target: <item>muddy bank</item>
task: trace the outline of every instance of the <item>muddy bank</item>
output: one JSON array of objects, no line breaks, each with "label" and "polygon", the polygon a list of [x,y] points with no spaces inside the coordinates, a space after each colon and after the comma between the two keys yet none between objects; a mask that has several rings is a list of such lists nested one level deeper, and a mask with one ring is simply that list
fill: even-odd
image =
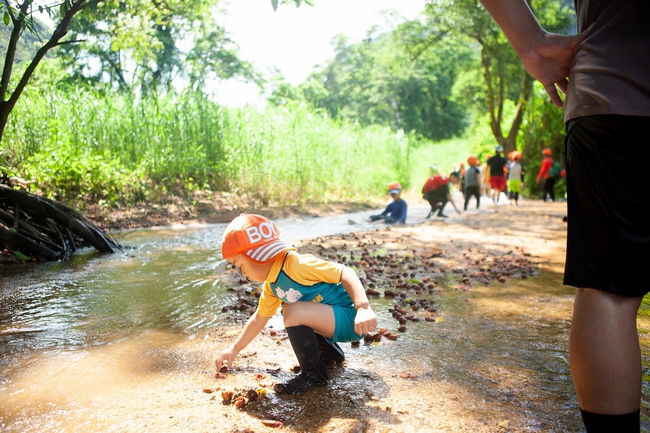
[{"label": "muddy bank", "polygon": [[101,227],[105,229],[128,229],[161,226],[167,226],[172,224],[221,223],[229,222],[241,213],[260,213],[274,219],[302,216],[320,216],[358,211],[380,206],[382,202],[370,200],[350,200],[324,204],[314,203],[288,206],[280,203],[270,203],[246,196],[241,196],[225,193],[196,192],[191,199],[174,196],[170,196],[165,203],[150,203],[124,208],[113,207],[109,208],[99,206],[95,203],[86,203],[80,204],[85,215]]},{"label": "muddy bank", "polygon": [[[142,228],[163,227],[174,225],[185,225],[190,226],[198,224],[227,223],[242,213],[259,213],[273,219],[290,218],[312,218],[356,212],[384,207],[385,203],[378,200],[353,200],[325,203],[307,203],[300,205],[287,206],[280,203],[271,203],[248,196],[241,196],[225,193],[194,192],[192,199],[171,194],[161,203],[147,203],[126,207],[111,207],[101,206],[94,202],[69,203],[71,207],[78,210],[100,228],[117,238],[122,231]],[[0,248],[0,266],[19,264],[23,262],[10,250]]]}]

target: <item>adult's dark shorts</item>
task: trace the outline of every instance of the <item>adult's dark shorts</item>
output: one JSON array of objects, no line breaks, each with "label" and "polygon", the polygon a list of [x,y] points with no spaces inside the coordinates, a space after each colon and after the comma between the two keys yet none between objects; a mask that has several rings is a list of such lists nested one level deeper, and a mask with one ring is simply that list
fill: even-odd
[{"label": "adult's dark shorts", "polygon": [[650,270],[650,179],[647,174],[650,163],[650,141],[649,136],[650,118],[613,115],[598,115],[575,119],[568,122],[565,143],[566,155],[568,216],[567,249],[564,284],[581,288],[592,288],[628,297],[638,297],[650,292],[650,281],[646,273]]}]

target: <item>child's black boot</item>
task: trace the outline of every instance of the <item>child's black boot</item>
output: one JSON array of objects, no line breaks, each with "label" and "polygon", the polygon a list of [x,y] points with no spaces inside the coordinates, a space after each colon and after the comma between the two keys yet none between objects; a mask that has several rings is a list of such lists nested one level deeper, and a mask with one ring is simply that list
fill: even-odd
[{"label": "child's black boot", "polygon": [[332,367],[339,364],[343,363],[345,359],[345,355],[343,351],[340,346],[336,343],[330,343],[321,335],[317,333],[316,334],[319,350],[319,355],[321,360],[326,367]]},{"label": "child's black boot", "polygon": [[327,384],[328,376],[325,366],[319,357],[319,351],[316,333],[309,327],[300,325],[296,326],[286,327],[286,329],[290,342],[298,360],[301,370],[300,374],[285,383],[275,385],[274,388],[277,393],[293,394],[302,393],[313,387],[319,387]]}]

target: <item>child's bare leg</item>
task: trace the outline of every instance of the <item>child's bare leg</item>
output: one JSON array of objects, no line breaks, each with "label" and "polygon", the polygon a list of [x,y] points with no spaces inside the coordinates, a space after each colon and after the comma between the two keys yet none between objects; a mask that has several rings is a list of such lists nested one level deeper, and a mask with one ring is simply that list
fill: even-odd
[{"label": "child's bare leg", "polygon": [[312,302],[303,302],[299,301],[291,304],[285,304],[283,307],[283,315],[285,327],[304,325],[312,329],[323,336],[329,338],[333,338],[335,327],[335,318],[333,309],[330,305]]}]

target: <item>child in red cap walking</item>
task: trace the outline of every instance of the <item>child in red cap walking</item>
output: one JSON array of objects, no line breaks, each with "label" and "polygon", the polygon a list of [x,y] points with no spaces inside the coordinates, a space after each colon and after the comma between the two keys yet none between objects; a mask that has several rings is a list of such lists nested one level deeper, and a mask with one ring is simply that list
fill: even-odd
[{"label": "child in red cap walking", "polygon": [[243,330],[234,343],[219,354],[215,362],[218,371],[226,364],[229,370],[235,358],[264,328],[281,304],[284,322],[290,343],[298,359],[301,373],[285,383],[275,385],[276,392],[290,394],[305,392],[310,388],[327,385],[328,376],[325,365],[330,362],[342,363],[344,359],[344,352],[335,342],[357,341],[376,328],[377,322],[376,316],[369,304],[365,291],[355,271],[344,265],[319,259],[310,254],[298,254],[294,248],[280,240],[279,231],[275,224],[263,216],[252,214],[244,214],[234,219],[225,230],[222,241],[222,256],[238,268],[250,279],[263,283],[263,290],[256,312],[250,317]]}]

